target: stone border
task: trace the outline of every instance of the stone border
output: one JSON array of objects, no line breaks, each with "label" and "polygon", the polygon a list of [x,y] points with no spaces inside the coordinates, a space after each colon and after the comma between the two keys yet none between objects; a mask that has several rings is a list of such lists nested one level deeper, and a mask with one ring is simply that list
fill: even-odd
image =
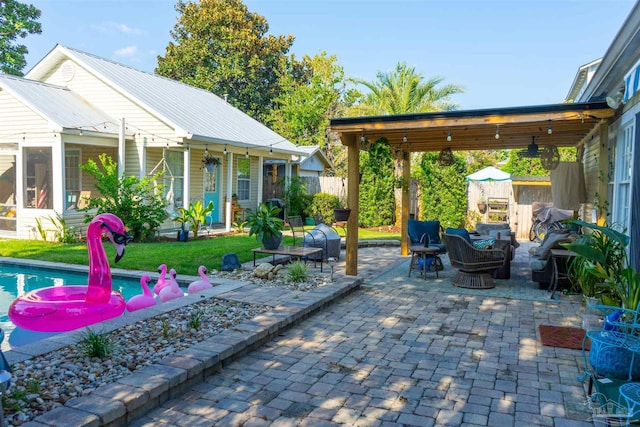
[{"label": "stone border", "polygon": [[[339,275],[333,283],[307,292],[289,291],[287,301],[277,305],[271,310],[252,319],[248,319],[212,337],[162,360],[156,364],[145,367],[110,384],[98,388],[89,395],[70,399],[64,406],[51,410],[24,424],[25,427],[75,427],[125,426],[171,399],[176,398],[218,371],[224,366],[269,341],[281,331],[301,321],[338,298],[358,288],[364,282],[361,277]],[[246,286],[255,286],[249,283],[231,280],[217,280],[214,288],[101,323],[106,333],[126,325],[212,297],[240,301],[233,298],[225,298],[225,294],[240,290]],[[76,331],[57,335],[5,353],[11,364],[75,343],[81,338]]]}]

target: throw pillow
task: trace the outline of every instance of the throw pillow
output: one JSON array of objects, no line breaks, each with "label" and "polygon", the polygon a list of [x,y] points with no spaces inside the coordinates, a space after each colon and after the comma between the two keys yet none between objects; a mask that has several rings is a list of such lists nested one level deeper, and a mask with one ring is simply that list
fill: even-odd
[{"label": "throw pillow", "polygon": [[488,238],[490,239],[477,240],[472,243],[474,247],[474,248],[483,250],[486,249],[491,249],[495,243],[496,239],[494,238]]}]

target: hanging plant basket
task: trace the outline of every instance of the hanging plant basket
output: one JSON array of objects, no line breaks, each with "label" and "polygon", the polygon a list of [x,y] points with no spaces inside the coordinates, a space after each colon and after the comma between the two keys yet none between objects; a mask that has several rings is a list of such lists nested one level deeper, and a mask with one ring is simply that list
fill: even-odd
[{"label": "hanging plant basket", "polygon": [[202,160],[202,164],[203,168],[204,169],[211,173],[215,172],[216,168],[216,166],[220,164],[220,160],[212,155],[208,154],[205,154]]},{"label": "hanging plant basket", "polygon": [[335,221],[338,222],[344,221],[348,221],[351,211],[352,210],[348,208],[346,209],[334,209],[334,213]]},{"label": "hanging plant basket", "polygon": [[210,173],[214,173],[216,169],[216,164],[212,163],[210,163],[205,165],[205,169]]}]

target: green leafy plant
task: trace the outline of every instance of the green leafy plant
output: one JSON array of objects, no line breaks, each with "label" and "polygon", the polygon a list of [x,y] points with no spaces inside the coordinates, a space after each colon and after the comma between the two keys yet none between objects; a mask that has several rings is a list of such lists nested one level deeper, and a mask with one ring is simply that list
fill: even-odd
[{"label": "green leafy plant", "polygon": [[289,265],[287,272],[287,281],[293,283],[301,283],[306,281],[308,277],[308,272],[307,265],[300,261],[295,261]]},{"label": "green leafy plant", "polygon": [[[304,217],[306,214],[308,206],[312,203],[312,196],[307,195],[306,186],[300,177],[295,176],[290,179],[287,187],[286,187],[284,192],[285,196],[285,204],[288,216],[295,216],[300,215]],[[281,183],[285,183],[284,179]]]},{"label": "green leafy plant", "polygon": [[202,310],[196,310],[191,313],[190,312],[189,323],[189,327],[192,329],[199,330],[201,326],[201,322],[204,314]]},{"label": "green leafy plant", "polygon": [[164,338],[168,338],[172,335],[170,323],[165,319],[161,319],[161,330],[162,335]]},{"label": "green leafy plant", "polygon": [[128,228],[135,241],[145,240],[153,236],[155,229],[159,227],[167,216],[166,209],[166,202],[163,196],[162,185],[154,185],[155,181],[160,178],[161,172],[151,177],[138,178],[134,176],[119,176],[116,162],[105,153],[99,155],[100,166],[93,159],[89,159],[86,164],[80,165],[81,169],[95,179],[95,187],[101,196],[88,199],[88,205],[78,210],[86,213],[85,222],[91,221],[97,213],[112,213],[118,216]]},{"label": "green leafy plant", "polygon": [[99,333],[87,328],[85,333],[84,333],[80,342],[81,349],[86,356],[91,357],[105,358],[113,354],[114,347],[106,333]]},{"label": "green leafy plant", "polygon": [[249,236],[256,236],[257,239],[262,242],[269,238],[279,236],[284,227],[284,221],[277,216],[281,211],[281,209],[274,205],[268,205],[261,203],[255,211],[250,211],[246,221],[249,228]]},{"label": "green leafy plant", "polygon": [[206,217],[213,211],[214,207],[212,200],[205,207],[202,202],[198,200],[187,208],[178,208],[178,214],[172,220],[185,224],[188,223],[190,228],[194,235],[194,239],[197,237],[201,224],[206,223]]},{"label": "green leafy plant", "polygon": [[37,230],[40,237],[43,241],[47,241],[47,231],[44,227],[42,223],[41,218],[37,217],[35,218],[36,224],[36,230]]},{"label": "green leafy plant", "polygon": [[341,208],[339,196],[327,193],[315,193],[313,197],[312,201],[308,209],[308,215],[311,216],[320,215],[324,221],[329,224],[333,223],[335,221],[334,216],[334,209]]},{"label": "green leafy plant", "polygon": [[247,225],[247,221],[246,220],[244,221],[236,221],[232,223],[233,228],[236,233],[244,233],[244,229]]}]

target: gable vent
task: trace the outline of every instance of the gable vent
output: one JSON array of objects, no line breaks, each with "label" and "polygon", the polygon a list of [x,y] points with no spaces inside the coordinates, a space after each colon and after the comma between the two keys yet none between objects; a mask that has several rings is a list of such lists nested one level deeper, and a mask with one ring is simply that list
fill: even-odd
[{"label": "gable vent", "polygon": [[60,74],[63,81],[68,82],[72,80],[74,76],[75,72],[75,68],[74,64],[70,61],[66,61],[61,67],[60,70]]}]

